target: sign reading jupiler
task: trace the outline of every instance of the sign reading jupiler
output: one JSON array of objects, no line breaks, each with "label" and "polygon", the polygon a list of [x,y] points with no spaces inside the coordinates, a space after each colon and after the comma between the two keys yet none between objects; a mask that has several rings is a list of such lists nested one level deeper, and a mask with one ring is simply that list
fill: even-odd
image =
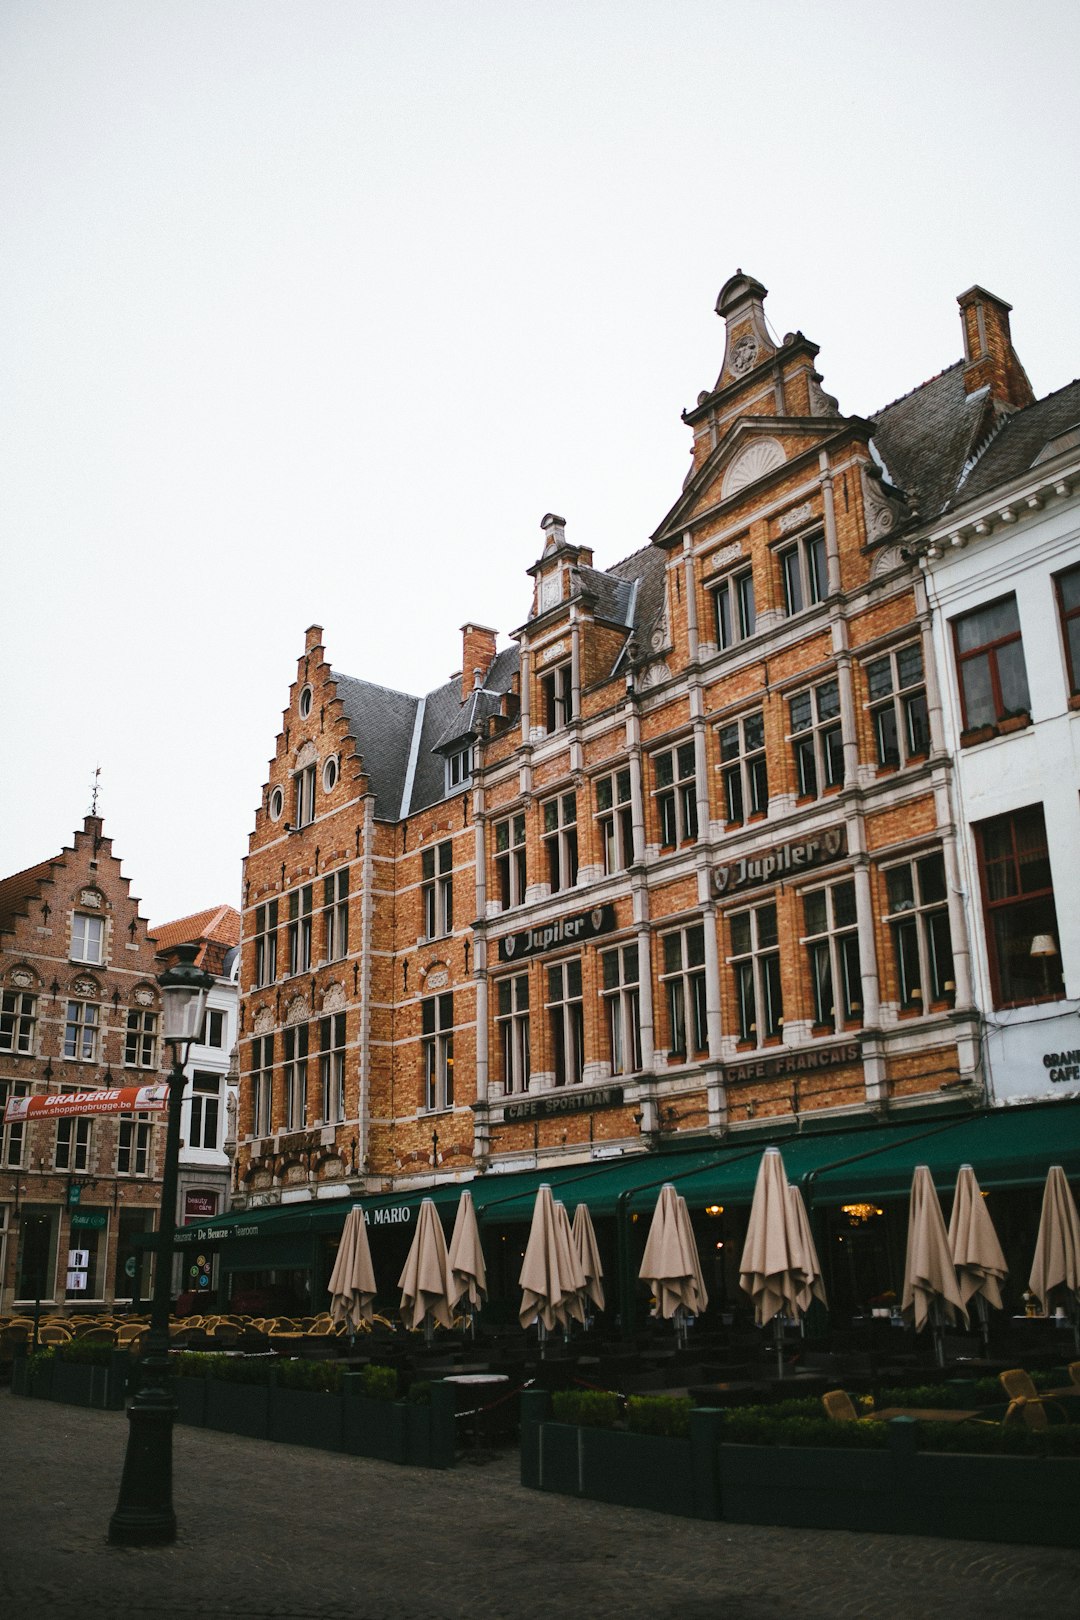
[{"label": "sign reading jupiler", "polygon": [[720,897],[745,888],[759,886],[841,858],[846,854],[846,828],[840,824],[806,838],[784,844],[715,868],[712,874],[713,891]]},{"label": "sign reading jupiler", "polygon": [[614,905],[608,904],[571,917],[563,917],[516,934],[506,935],[498,940],[498,956],[501,963],[516,961],[565,946],[576,944],[612,931],[616,926]]}]

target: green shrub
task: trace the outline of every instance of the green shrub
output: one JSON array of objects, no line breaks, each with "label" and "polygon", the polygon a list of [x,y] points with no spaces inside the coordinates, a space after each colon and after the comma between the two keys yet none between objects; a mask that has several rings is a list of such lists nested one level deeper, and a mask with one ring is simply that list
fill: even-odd
[{"label": "green shrub", "polygon": [[369,1365],[361,1370],[363,1393],[367,1398],[390,1401],[396,1399],[398,1391],[398,1372],[392,1367]]},{"label": "green shrub", "polygon": [[1024,1456],[1080,1457],[1080,1424],[1051,1425],[1047,1430],[1030,1430],[1022,1423],[996,1424],[967,1422],[956,1424],[923,1423],[919,1425],[918,1448],[924,1451]]},{"label": "green shrub", "polygon": [[283,1359],[276,1362],[276,1383],[279,1388],[335,1393],[340,1393],[344,1369],[341,1365],[332,1361],[311,1361],[300,1359]]},{"label": "green shrub", "polygon": [[579,1426],[603,1428],[614,1428],[620,1416],[621,1401],[619,1395],[612,1391],[594,1390],[562,1390],[554,1393],[552,1398],[554,1418],[559,1422]]},{"label": "green shrub", "polygon": [[43,1347],[27,1356],[27,1371],[32,1376],[42,1371],[55,1360],[55,1347]]},{"label": "green shrub", "polygon": [[883,1449],[887,1442],[887,1424],[872,1422],[836,1422],[822,1416],[792,1416],[776,1419],[769,1408],[734,1408],[725,1413],[720,1435],[723,1443],[768,1446],[818,1447],[833,1449]]},{"label": "green shrub", "polygon": [[55,1359],[65,1363],[108,1367],[115,1349],[111,1344],[95,1343],[85,1343],[78,1339],[74,1339],[69,1342],[55,1347],[56,1354]]},{"label": "green shrub", "polygon": [[265,1356],[250,1357],[232,1356],[219,1352],[179,1351],[171,1357],[174,1371],[178,1376],[189,1377],[210,1376],[225,1382],[250,1385],[269,1384],[272,1369],[279,1365],[277,1357]]},{"label": "green shrub", "polygon": [[407,1400],[412,1404],[429,1406],[431,1402],[431,1380],[417,1380],[411,1386],[408,1393]]},{"label": "green shrub", "polygon": [[689,1422],[694,1403],[688,1398],[661,1396],[636,1395],[629,1398],[627,1404],[627,1426],[631,1432],[665,1437],[684,1438],[689,1437]]}]

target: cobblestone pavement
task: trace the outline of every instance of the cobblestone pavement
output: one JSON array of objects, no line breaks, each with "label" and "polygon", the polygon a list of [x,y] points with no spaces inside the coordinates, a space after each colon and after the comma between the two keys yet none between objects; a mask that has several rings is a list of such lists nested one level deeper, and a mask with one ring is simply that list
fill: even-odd
[{"label": "cobblestone pavement", "polygon": [[174,1445],[174,1497],[180,1532],[175,1546],[158,1549],[112,1548],[104,1538],[119,1486],[127,1426],[123,1415],[12,1397],[6,1390],[0,1396],[0,1613],[4,1620],[113,1620],[213,1620],[234,1615],[256,1620],[458,1620],[599,1620],[636,1614],[692,1620],[843,1620],[865,1616],[878,1620],[985,1620],[1036,1611],[1078,1613],[1080,1551],[707,1523],[565,1499],[520,1488],[516,1452],[440,1474],[177,1426]]}]

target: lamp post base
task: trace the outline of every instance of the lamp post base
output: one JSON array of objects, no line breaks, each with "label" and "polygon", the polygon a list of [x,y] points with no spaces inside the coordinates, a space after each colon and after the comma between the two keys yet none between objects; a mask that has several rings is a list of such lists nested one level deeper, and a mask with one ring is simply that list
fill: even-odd
[{"label": "lamp post base", "polygon": [[128,1411],[129,1435],[118,1502],[109,1524],[108,1541],[113,1544],[133,1546],[162,1545],[176,1541],[177,1526],[172,1500],[172,1432],[176,1409],[171,1390],[156,1388],[140,1392]]}]

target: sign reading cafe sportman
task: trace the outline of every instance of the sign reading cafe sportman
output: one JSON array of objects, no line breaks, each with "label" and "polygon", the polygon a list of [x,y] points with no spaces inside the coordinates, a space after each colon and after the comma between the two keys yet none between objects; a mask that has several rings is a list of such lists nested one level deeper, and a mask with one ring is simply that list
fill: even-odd
[{"label": "sign reading cafe sportman", "polygon": [[745,888],[765,885],[771,882],[841,858],[846,854],[846,828],[839,824],[814,834],[714,868],[712,878],[714,892],[720,897]]},{"label": "sign reading cafe sportman", "polygon": [[117,1088],[105,1088],[91,1091],[17,1097],[8,1099],[4,1113],[4,1124],[37,1118],[61,1118],[79,1115],[90,1115],[159,1110],[166,1109],[168,1102],[168,1087],[162,1084]]}]

